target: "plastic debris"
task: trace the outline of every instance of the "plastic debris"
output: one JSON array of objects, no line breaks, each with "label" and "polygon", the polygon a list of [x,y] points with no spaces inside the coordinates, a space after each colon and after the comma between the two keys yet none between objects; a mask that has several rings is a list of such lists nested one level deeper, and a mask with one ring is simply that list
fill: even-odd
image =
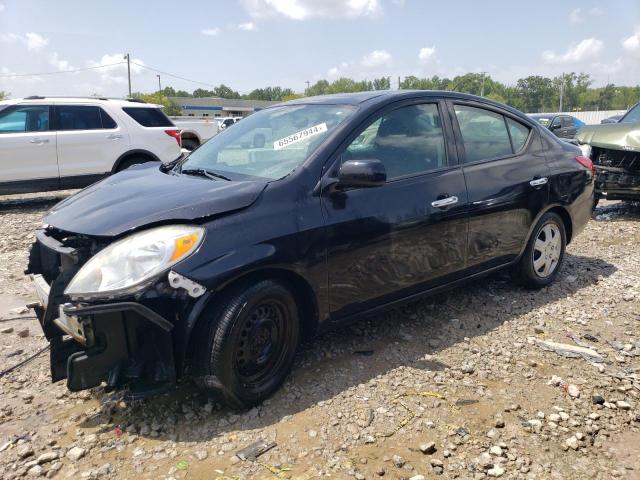
[{"label": "plastic debris", "polygon": [[276,442],[272,442],[264,440],[258,440],[252,444],[236,452],[237,457],[244,461],[248,460],[252,461],[256,459],[260,456],[273,448],[277,446]]},{"label": "plastic debris", "polygon": [[582,358],[589,361],[597,363],[604,362],[604,358],[594,349],[549,341],[541,340],[534,337],[529,337],[530,341],[538,345],[541,349],[554,352],[564,357],[571,358]]}]

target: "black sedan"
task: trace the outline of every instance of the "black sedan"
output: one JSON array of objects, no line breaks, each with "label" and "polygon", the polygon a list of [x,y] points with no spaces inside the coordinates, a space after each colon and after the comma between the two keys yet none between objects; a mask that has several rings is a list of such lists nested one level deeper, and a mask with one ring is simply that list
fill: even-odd
[{"label": "black sedan", "polygon": [[585,125],[585,123],[573,116],[562,114],[535,114],[529,116],[532,118],[544,127],[548,129],[558,137],[571,139],[575,137],[577,131]]},{"label": "black sedan", "polygon": [[140,165],[111,176],[56,205],[44,219],[45,227],[37,232],[28,267],[40,299],[36,309],[50,347],[52,380],[66,379],[69,390],[78,391],[105,383],[108,388],[127,388],[129,396],[147,395],[170,387],[187,374],[202,386],[222,392],[231,404],[247,406],[261,402],[281,385],[290,369],[300,341],[339,323],[509,267],[515,280],[530,289],[548,286],[561,270],[566,245],[580,233],[590,217],[593,194],[593,167],[575,146],[558,140],[539,124],[518,111],[478,97],[448,92],[386,91],[299,99],[259,111],[172,165]]}]

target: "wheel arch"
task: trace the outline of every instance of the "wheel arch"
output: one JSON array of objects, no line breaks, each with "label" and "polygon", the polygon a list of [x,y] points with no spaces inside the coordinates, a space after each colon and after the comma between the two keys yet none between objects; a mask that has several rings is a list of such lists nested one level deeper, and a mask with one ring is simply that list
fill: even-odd
[{"label": "wheel arch", "polygon": [[119,156],[115,162],[113,167],[111,173],[115,173],[118,172],[120,165],[125,161],[133,157],[138,156],[145,157],[149,158],[149,161],[155,161],[159,162],[161,161],[156,155],[151,152],[147,150],[141,149],[134,149],[126,152]]},{"label": "wheel arch", "polygon": [[195,304],[192,310],[192,314],[185,324],[183,353],[179,353],[177,359],[179,364],[185,366],[188,362],[188,358],[195,350],[195,344],[197,333],[205,320],[203,314],[211,305],[222,297],[228,292],[243,285],[249,285],[267,279],[273,279],[281,282],[290,289],[299,309],[301,339],[306,340],[312,338],[318,329],[319,321],[319,311],[318,300],[310,283],[300,274],[287,268],[277,267],[264,267],[241,274],[226,283],[218,290],[214,292],[208,291],[206,295]]},{"label": "wheel arch", "polygon": [[566,240],[567,246],[573,237],[573,224],[570,213],[568,211],[565,207],[559,204],[549,206],[545,209],[539,212],[532,222],[526,237],[526,239],[517,258],[513,263],[517,263],[522,256],[540,219],[547,213],[556,213],[562,220],[565,228]]}]

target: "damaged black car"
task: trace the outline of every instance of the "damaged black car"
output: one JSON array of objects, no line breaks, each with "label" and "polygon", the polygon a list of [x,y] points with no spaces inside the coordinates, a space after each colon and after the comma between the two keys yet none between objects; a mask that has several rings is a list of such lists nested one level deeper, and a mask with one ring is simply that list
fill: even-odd
[{"label": "damaged black car", "polygon": [[593,197],[593,166],[575,146],[562,142],[521,112],[482,98],[449,92],[386,91],[299,99],[262,110],[210,140],[187,157],[169,165],[147,164],[133,167],[96,183],[51,208],[37,233],[27,266],[40,301],[34,306],[51,349],[52,381],[65,381],[72,392],[101,385],[139,397],[168,390],[185,377],[224,395],[229,403],[240,406],[256,405],[278,389],[291,369],[300,342],[332,326],[508,267],[517,282],[533,289],[551,284],[561,268],[566,245],[579,234],[589,219]]}]

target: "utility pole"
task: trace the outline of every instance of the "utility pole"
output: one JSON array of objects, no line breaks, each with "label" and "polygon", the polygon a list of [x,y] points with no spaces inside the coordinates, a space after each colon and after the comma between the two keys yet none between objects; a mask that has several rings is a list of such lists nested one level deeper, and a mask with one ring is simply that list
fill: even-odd
[{"label": "utility pole", "polygon": [[131,82],[130,65],[130,55],[128,52],[123,58],[127,60],[127,64],[128,84],[128,92],[130,98],[132,94],[131,86]]},{"label": "utility pole", "polygon": [[484,97],[484,91],[485,75],[489,72],[481,72],[482,77],[481,78],[481,89],[480,96]]},{"label": "utility pole", "polygon": [[161,82],[161,78],[160,74],[155,75],[157,76],[158,80],[159,94],[160,96],[162,93]]},{"label": "utility pole", "polygon": [[306,85],[307,86],[306,91],[308,91],[310,87],[310,81],[305,81]]},{"label": "utility pole", "polygon": [[565,77],[563,71],[561,78],[560,88],[559,105],[559,112],[562,112],[563,110],[563,94]]}]

